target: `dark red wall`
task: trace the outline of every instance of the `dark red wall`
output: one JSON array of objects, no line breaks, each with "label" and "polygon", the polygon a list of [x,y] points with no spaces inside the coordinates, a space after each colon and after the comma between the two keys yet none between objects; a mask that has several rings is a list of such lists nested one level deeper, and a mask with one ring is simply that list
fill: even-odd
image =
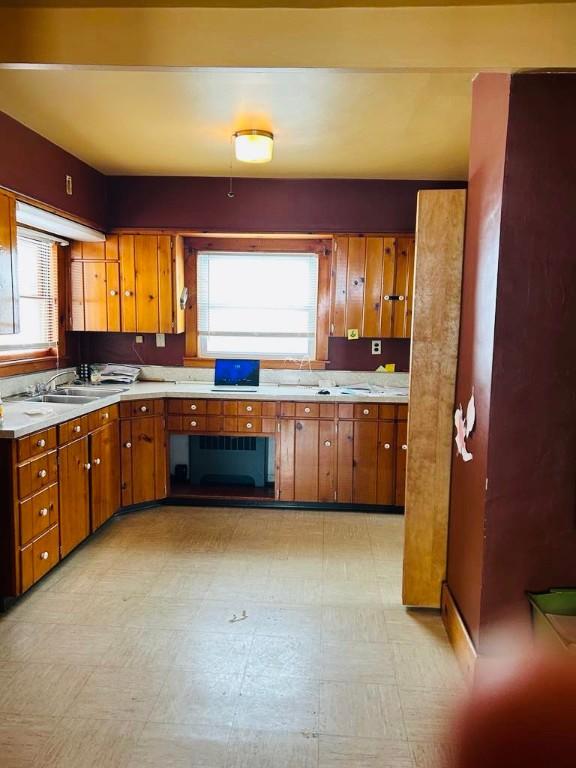
[{"label": "dark red wall", "polygon": [[525,74],[512,77],[500,240],[500,261],[495,332],[488,474],[490,481],[487,509],[485,572],[482,605],[483,621],[490,622],[506,615],[512,605],[529,614],[523,592],[576,584],[576,74]]},{"label": "dark red wall", "polygon": [[[105,176],[54,144],[0,111],[0,186],[34,199],[86,220],[101,228],[107,225],[107,180]],[[73,196],[67,196],[65,189],[65,177],[68,173],[73,177]]]},{"label": "dark red wall", "polygon": [[469,448],[475,458],[466,464],[459,458],[453,457],[448,559],[448,583],[474,641],[478,642],[480,616],[484,550],[485,482],[487,470],[494,321],[500,233],[500,221],[508,115],[509,75],[479,75],[473,82],[473,98],[461,317],[456,395],[456,402],[466,406],[474,387],[477,415],[476,427]]},{"label": "dark red wall", "polygon": [[234,184],[235,198],[227,198],[229,180],[224,178],[178,177],[109,177],[111,223],[112,227],[159,228],[163,227],[211,232],[243,232],[266,233],[274,232],[319,233],[413,232],[415,227],[417,190],[440,188],[463,188],[464,182],[353,180],[235,179]]}]

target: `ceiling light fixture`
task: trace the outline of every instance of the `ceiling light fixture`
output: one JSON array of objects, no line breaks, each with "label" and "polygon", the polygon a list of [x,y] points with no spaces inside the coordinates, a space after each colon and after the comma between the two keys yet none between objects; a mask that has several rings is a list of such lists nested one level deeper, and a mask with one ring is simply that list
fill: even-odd
[{"label": "ceiling light fixture", "polygon": [[236,131],[233,135],[235,152],[236,159],[241,162],[254,163],[264,163],[268,162],[272,159],[273,147],[273,134],[267,131],[256,129]]}]

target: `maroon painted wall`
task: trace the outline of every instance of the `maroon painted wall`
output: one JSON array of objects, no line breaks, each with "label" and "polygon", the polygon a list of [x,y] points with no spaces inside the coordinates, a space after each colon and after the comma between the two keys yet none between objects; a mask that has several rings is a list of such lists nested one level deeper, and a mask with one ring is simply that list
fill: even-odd
[{"label": "maroon painted wall", "polygon": [[[107,182],[106,177],[83,162],[4,113],[0,112],[0,186],[34,199],[86,220],[103,229],[107,223]],[[68,173],[73,177],[73,196],[67,196],[65,190],[65,177]]]},{"label": "maroon painted wall", "polygon": [[485,484],[487,465],[494,321],[499,250],[501,204],[504,173],[510,79],[508,75],[478,75],[473,84],[473,98],[462,297],[459,355],[455,402],[466,405],[474,388],[477,413],[477,422],[469,447],[474,456],[473,462],[465,463],[454,455],[452,471],[447,576],[449,586],[474,641],[478,642],[483,571],[484,544]]},{"label": "maroon painted wall", "polygon": [[[154,334],[143,334],[143,344],[134,344],[135,334],[113,333],[93,333],[72,333],[68,334],[73,356],[79,362],[121,362],[138,364],[180,366],[185,352],[184,345],[184,335],[166,335],[166,348],[156,348]],[[371,355],[371,340],[365,339],[354,341],[332,337],[329,341],[329,370],[373,370],[379,365],[386,363],[395,363],[397,371],[409,371],[410,341],[402,339],[382,339],[382,354],[378,356]]]},{"label": "maroon painted wall", "polygon": [[227,198],[229,180],[224,178],[178,177],[130,177],[109,177],[111,225],[115,227],[148,228],[172,228],[212,232],[297,233],[414,232],[418,189],[463,188],[465,182],[351,180],[235,179],[234,184],[235,198]]},{"label": "maroon painted wall", "polygon": [[485,574],[482,603],[483,622],[497,620],[516,607],[529,616],[524,591],[569,585],[576,587],[576,146],[576,74],[528,74],[512,76],[500,240],[500,261],[495,332],[488,474],[490,481],[487,503]]}]

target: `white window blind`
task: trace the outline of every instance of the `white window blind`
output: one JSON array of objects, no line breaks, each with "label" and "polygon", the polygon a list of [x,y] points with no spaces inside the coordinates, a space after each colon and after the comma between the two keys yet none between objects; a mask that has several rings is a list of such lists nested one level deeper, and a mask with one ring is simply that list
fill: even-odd
[{"label": "white window blind", "polygon": [[57,260],[53,239],[22,232],[19,228],[17,239],[17,264],[19,303],[20,331],[16,334],[0,336],[0,350],[27,350],[55,347],[58,341]]},{"label": "white window blind", "polygon": [[316,254],[217,252],[199,252],[197,259],[197,288],[199,355],[205,357],[247,357],[289,359],[311,359],[315,358],[318,284],[318,258]]}]

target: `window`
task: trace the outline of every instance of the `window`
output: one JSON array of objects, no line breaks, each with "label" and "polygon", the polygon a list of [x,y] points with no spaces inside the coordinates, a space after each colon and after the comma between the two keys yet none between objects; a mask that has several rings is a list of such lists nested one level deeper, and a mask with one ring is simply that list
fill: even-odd
[{"label": "window", "polygon": [[0,337],[0,350],[7,351],[45,349],[57,346],[58,340],[57,255],[53,240],[44,238],[18,230],[17,243],[17,262],[20,328],[19,333]]},{"label": "window", "polygon": [[316,352],[316,336],[318,289],[318,255],[311,253],[266,253],[214,252],[198,252],[197,260],[198,300],[198,351],[200,357],[253,357],[275,359],[314,359]]}]

